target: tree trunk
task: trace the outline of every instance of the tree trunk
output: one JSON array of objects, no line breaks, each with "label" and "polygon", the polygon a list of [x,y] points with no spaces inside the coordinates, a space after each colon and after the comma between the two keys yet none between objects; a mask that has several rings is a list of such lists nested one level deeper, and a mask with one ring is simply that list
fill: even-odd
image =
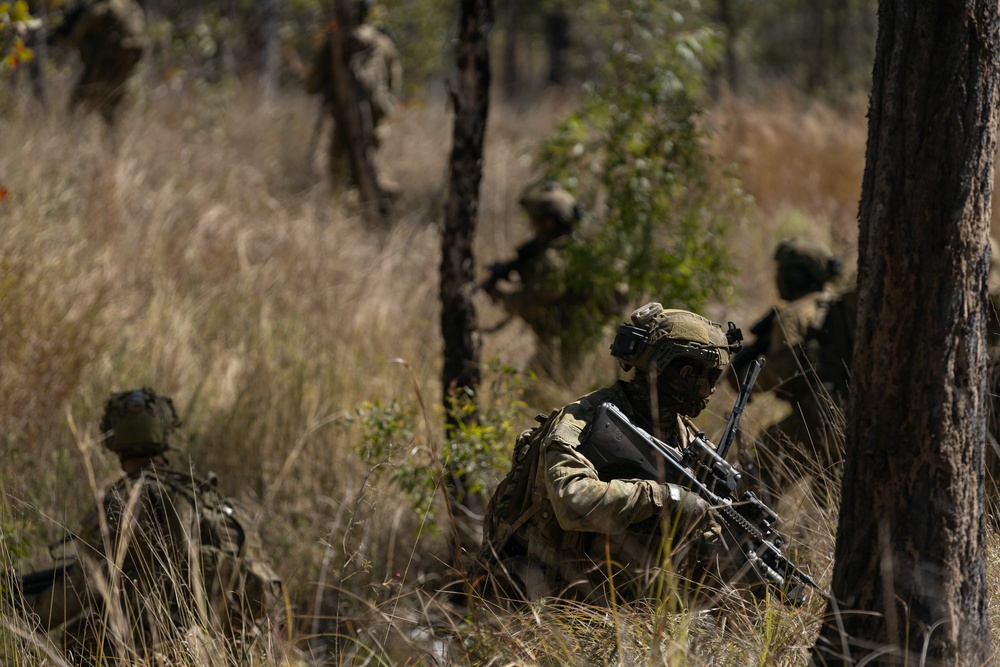
[{"label": "tree trunk", "polygon": [[337,29],[330,32],[332,61],[334,103],[341,112],[337,117],[338,122],[342,122],[351,171],[362,201],[365,205],[368,217],[382,223],[389,215],[391,203],[388,193],[384,191],[378,179],[375,164],[376,143],[374,133],[374,120],[369,113],[363,113],[363,106],[357,102],[363,96],[350,64],[352,49],[350,37],[356,28],[350,4],[353,0],[336,0]]},{"label": "tree trunk", "polygon": [[878,664],[990,665],[991,634],[987,617],[983,483],[986,405],[985,342],[990,215],[997,100],[998,7],[996,1],[882,0],[879,9],[879,27],[869,119],[868,150],[859,215],[859,299],[852,393],[848,404],[844,482],[831,595],[826,620],[812,655],[814,664],[854,664],[866,657]]},{"label": "tree trunk", "polygon": [[504,93],[508,100],[519,100],[522,81],[519,58],[521,32],[520,28],[522,8],[518,0],[502,0],[502,10],[505,27],[503,50],[503,64],[502,79]]},{"label": "tree trunk", "polygon": [[736,22],[732,0],[719,0],[716,9],[716,19],[723,28],[724,38],[723,77],[729,90],[733,92],[739,92],[740,83],[739,79],[738,62],[736,52],[736,41],[738,37],[739,27]]},{"label": "tree trunk", "polygon": [[563,9],[557,8],[546,13],[544,18],[546,41],[549,62],[548,83],[555,85],[564,85],[567,79],[565,58],[565,54],[570,45],[569,34],[570,18]]},{"label": "tree trunk", "polygon": [[256,10],[261,32],[261,47],[258,86],[261,97],[266,106],[273,102],[277,84],[279,50],[277,29],[278,15],[278,0],[257,0]]},{"label": "tree trunk", "polygon": [[[806,85],[809,91],[814,92],[822,91],[828,83],[830,41],[830,33],[828,23],[828,0],[807,0],[809,29],[802,34],[808,46],[807,75]],[[843,0],[834,0],[838,2]]]},{"label": "tree trunk", "polygon": [[[449,409],[453,395],[464,392],[474,397],[480,381],[481,340],[473,299],[476,290],[473,255],[473,241],[479,205],[479,188],[482,175],[483,151],[488,111],[490,78],[488,32],[493,20],[491,0],[461,0],[459,39],[457,50],[457,84],[451,92],[455,115],[450,163],[450,185],[443,228],[440,295],[441,301],[441,324],[444,343],[444,361],[442,382],[448,432],[452,433],[462,420],[476,419],[477,415],[461,415]],[[452,476],[454,497],[460,502],[466,502],[460,475],[456,470]]]},{"label": "tree trunk", "polygon": [[[33,58],[28,64],[28,71],[31,84],[32,94],[43,108],[47,107],[48,100],[44,65],[48,59],[47,45],[44,30],[35,28],[29,31],[26,41],[26,46],[33,52]],[[36,18],[48,17],[48,0],[35,0],[28,4],[31,15]]]}]

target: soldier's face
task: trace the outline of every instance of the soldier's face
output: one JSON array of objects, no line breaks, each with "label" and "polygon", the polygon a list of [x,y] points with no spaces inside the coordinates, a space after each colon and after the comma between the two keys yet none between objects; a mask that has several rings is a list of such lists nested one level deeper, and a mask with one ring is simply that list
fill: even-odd
[{"label": "soldier's face", "polygon": [[651,403],[657,406],[657,410],[662,419],[677,412],[693,418],[703,411],[715,390],[715,386],[722,373],[717,369],[709,369],[697,363],[692,363],[669,367],[656,377],[655,387],[651,387]]}]

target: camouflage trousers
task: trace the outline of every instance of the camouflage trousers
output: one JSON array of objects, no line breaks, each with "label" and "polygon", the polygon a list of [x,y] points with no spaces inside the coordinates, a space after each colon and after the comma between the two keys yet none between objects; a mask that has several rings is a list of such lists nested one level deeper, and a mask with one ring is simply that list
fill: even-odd
[{"label": "camouflage trousers", "polygon": [[736,574],[736,569],[730,559],[718,525],[712,522],[698,529],[697,534],[686,535],[673,546],[656,528],[651,520],[619,537],[597,533],[566,532],[558,543],[517,535],[498,553],[485,543],[470,578],[478,595],[493,602],[514,604],[546,598],[557,598],[608,607],[613,599],[625,602],[633,602],[644,599],[673,600],[684,606],[712,598],[723,584]]}]

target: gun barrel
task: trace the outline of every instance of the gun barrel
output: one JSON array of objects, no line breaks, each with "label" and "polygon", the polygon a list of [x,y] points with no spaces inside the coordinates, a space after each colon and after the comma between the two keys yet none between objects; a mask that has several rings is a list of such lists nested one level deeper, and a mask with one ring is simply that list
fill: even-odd
[{"label": "gun barrel", "polygon": [[750,364],[745,380],[733,408],[725,430],[717,448],[717,452],[720,457],[725,459],[738,431],[740,419],[751,394],[754,385],[765,362],[761,359],[753,359]]},{"label": "gun barrel", "polygon": [[55,585],[65,577],[67,571],[71,566],[71,564],[63,564],[52,568],[28,573],[20,576],[19,581],[21,595],[28,597],[39,594]]}]

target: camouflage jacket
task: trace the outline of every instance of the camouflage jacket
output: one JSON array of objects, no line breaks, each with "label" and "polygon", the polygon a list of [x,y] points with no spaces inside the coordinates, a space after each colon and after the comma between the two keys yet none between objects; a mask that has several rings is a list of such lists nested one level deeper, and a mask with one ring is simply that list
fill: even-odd
[{"label": "camouflage jacket", "polygon": [[215,628],[231,635],[250,630],[274,608],[282,582],[270,567],[251,517],[242,506],[219,495],[212,483],[172,470],[146,468],[118,480],[104,491],[101,508],[88,515],[78,531],[65,539],[61,556],[68,564],[64,581],[27,602],[47,630],[82,616],[109,619],[109,634],[138,647],[156,646],[165,631],[190,627]]},{"label": "camouflage jacket", "polygon": [[[673,526],[673,563],[678,564],[695,540],[701,540],[710,526],[701,507],[679,487],[638,479],[602,480],[593,464],[577,450],[601,403],[615,403],[631,420],[637,417],[624,392],[623,382],[589,394],[556,412],[539,432],[538,466],[525,466],[524,470],[534,469],[534,477],[527,486],[532,504],[504,545],[499,545],[501,565],[521,580],[514,585],[527,589],[521,592],[529,598],[550,595],[595,600],[595,592],[601,589],[609,572],[609,557],[616,575],[616,590],[628,596],[637,596],[649,582],[648,576],[663,564],[663,525]],[[690,420],[679,416],[667,429],[666,442],[682,447],[696,432]],[[534,569],[536,581],[515,571],[522,566]]]},{"label": "camouflage jacket", "polygon": [[555,339],[563,329],[563,319],[570,305],[564,302],[567,291],[567,268],[563,250],[570,238],[564,237],[553,241],[540,252],[535,253],[517,265],[518,279],[501,291],[502,304],[508,312],[523,319],[543,341]]},{"label": "camouflage jacket", "polygon": [[[373,126],[377,126],[394,108],[402,89],[402,68],[398,48],[388,35],[371,25],[363,24],[354,29],[349,42],[350,54],[350,67],[359,85],[362,97],[358,102],[369,107]],[[336,117],[337,112],[334,93],[333,40],[327,35],[314,60],[306,79],[306,91],[311,94],[322,93]]]},{"label": "camouflage jacket", "polygon": [[818,334],[823,328],[831,307],[838,300],[835,294],[825,290],[806,295],[777,310],[768,334],[769,338],[765,353],[767,361],[760,374],[756,388],[760,391],[773,391],[781,400],[797,403],[806,409],[820,402],[825,392],[832,393],[836,390],[831,384],[838,384],[850,351],[831,349]]}]

